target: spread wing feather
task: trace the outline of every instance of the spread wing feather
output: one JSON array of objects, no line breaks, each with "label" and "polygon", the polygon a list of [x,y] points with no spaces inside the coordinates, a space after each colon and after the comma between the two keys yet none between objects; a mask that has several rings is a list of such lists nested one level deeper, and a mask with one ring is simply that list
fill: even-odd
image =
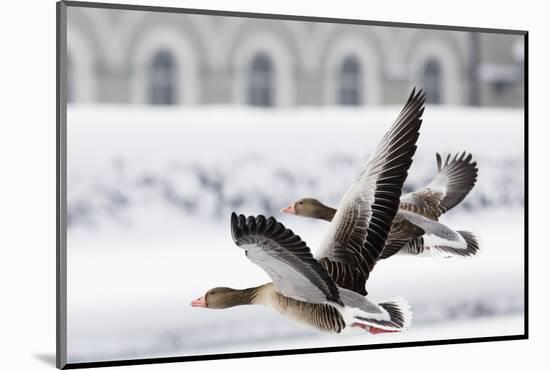
[{"label": "spread wing feather", "polygon": [[450,153],[443,162],[441,157],[437,152],[436,156],[438,172],[432,181],[424,188],[414,192],[404,195],[401,200],[401,208],[410,211],[421,214],[434,220],[438,220],[441,215],[454,207],[464,199],[474,186],[476,182],[478,169],[476,161],[472,162],[472,154],[464,152],[458,153],[451,159]]},{"label": "spread wing feather", "polygon": [[417,93],[413,90],[407,102],[389,131],[385,135],[356,179],[341,200],[328,232],[319,248],[319,260],[339,286],[349,289],[364,295],[366,294],[365,284],[370,272],[382,253],[388,233],[399,206],[399,199],[415,150],[423,115],[425,96],[421,90]]},{"label": "spread wing feather", "polygon": [[330,301],[342,304],[340,298],[338,288],[324,267],[315,259],[304,241],[272,217],[266,218],[261,215],[256,217],[231,214],[231,234],[236,245],[245,250],[246,256],[254,263],[261,267],[271,278],[278,292],[288,297],[311,303],[321,303]]}]

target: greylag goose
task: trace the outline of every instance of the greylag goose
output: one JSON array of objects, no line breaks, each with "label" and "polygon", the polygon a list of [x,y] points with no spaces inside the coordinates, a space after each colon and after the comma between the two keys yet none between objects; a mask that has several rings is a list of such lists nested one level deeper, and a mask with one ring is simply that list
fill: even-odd
[{"label": "greylag goose", "polygon": [[351,330],[367,331],[371,333],[402,331],[410,325],[411,315],[408,305],[404,299],[396,299],[375,303],[366,298],[365,285],[370,272],[384,249],[385,240],[397,212],[402,188],[416,148],[425,98],[421,91],[417,93],[413,90],[405,106],[347,192],[343,196],[326,235],[315,258],[304,241],[272,217],[266,218],[261,215],[256,217],[231,214],[231,234],[236,245],[243,249],[248,259],[263,269],[271,279],[270,283],[242,290],[220,287],[211,289],[199,298],[192,301],[191,306],[209,308],[227,308],[241,305],[256,304],[269,306],[289,318],[325,332],[340,333]]},{"label": "greylag goose", "polygon": [[[472,161],[472,155],[465,152],[461,154],[457,153],[453,158],[449,153],[443,163],[441,156],[436,152],[437,173],[431,182],[425,187],[417,191],[403,195],[400,200],[399,210],[393,222],[381,259],[387,258],[395,254],[428,255],[439,257],[468,256],[476,255],[479,250],[478,238],[473,233],[466,231],[455,231],[439,222],[439,217],[457,205],[464,199],[474,186],[477,179],[477,163]],[[285,213],[331,221],[336,213],[336,209],[327,206],[314,198],[304,198],[281,210]]]}]

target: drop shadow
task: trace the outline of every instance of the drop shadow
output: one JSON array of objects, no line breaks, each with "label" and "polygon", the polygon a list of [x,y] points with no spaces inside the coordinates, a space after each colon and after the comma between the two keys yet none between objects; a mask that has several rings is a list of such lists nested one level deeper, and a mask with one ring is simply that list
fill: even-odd
[{"label": "drop shadow", "polygon": [[56,358],[55,354],[35,354],[34,357],[39,360],[45,363],[54,367],[56,366]]}]

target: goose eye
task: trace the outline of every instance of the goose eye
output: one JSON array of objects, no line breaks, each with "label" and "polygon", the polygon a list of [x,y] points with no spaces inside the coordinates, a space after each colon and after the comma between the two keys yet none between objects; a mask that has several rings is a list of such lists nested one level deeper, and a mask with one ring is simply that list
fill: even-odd
[{"label": "goose eye", "polygon": [[298,203],[301,205],[303,205],[303,202],[301,201]]}]

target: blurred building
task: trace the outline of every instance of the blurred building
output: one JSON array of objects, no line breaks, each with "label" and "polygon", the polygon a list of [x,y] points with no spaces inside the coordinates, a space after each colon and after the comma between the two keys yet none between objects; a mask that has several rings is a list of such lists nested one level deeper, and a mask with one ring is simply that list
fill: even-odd
[{"label": "blurred building", "polygon": [[256,106],[357,105],[400,104],[412,86],[426,88],[430,104],[501,106],[523,106],[524,36],[512,35],[414,29],[279,20],[81,8],[72,7],[68,7],[68,65],[68,101],[74,103],[190,104],[247,104]]}]

